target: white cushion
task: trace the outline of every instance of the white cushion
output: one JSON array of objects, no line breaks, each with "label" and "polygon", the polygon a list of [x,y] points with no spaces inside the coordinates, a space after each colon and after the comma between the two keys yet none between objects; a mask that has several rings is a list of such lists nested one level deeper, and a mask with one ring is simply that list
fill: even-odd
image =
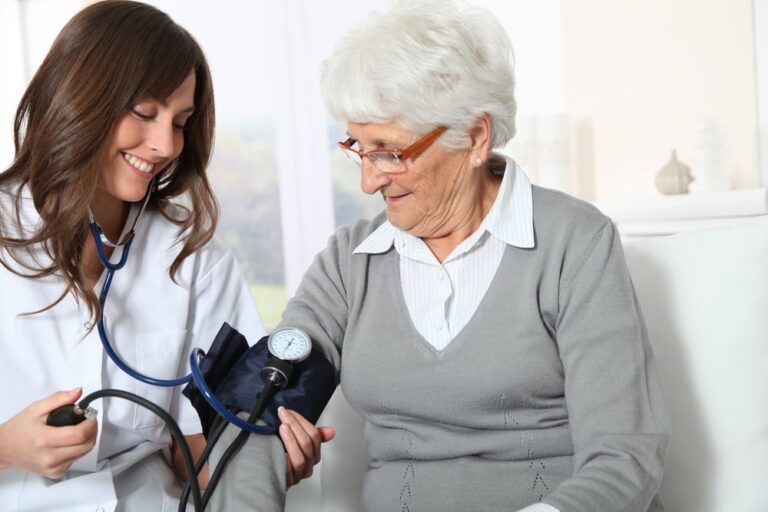
[{"label": "white cushion", "polygon": [[648,328],[671,417],[673,434],[669,449],[661,496],[667,510],[677,512],[768,512],[768,350],[768,217],[759,217],[726,229],[705,230],[625,243],[627,261]]}]

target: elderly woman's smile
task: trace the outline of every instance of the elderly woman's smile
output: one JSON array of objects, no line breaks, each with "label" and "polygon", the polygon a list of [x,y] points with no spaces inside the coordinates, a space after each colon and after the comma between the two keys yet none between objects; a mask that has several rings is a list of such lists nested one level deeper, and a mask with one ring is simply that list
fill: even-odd
[{"label": "elderly woman's smile", "polygon": [[381,193],[387,208],[387,219],[395,227],[426,240],[449,236],[458,231],[472,231],[479,226],[492,201],[498,186],[498,180],[490,179],[488,173],[474,172],[469,163],[471,150],[450,150],[443,147],[438,137],[416,155],[401,160],[395,171],[381,165],[375,154],[369,157],[370,152],[389,151],[404,151],[425,135],[399,128],[395,123],[384,124],[347,122],[347,132],[356,149],[364,154],[359,163],[361,167],[361,189],[368,194]]}]

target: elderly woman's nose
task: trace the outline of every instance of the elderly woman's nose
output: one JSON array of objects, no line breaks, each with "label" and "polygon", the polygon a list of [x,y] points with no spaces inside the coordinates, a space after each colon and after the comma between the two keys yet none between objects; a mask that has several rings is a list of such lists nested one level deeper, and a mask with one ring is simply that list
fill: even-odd
[{"label": "elderly woman's nose", "polygon": [[368,194],[372,194],[376,192],[384,186],[390,183],[391,179],[389,174],[382,172],[367,158],[363,158],[361,165],[361,188],[364,193]]}]

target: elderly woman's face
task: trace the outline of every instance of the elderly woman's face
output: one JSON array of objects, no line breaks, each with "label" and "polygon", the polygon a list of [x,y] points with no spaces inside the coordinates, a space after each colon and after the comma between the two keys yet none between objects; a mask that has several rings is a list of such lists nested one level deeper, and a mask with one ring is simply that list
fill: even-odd
[{"label": "elderly woman's face", "polygon": [[[473,200],[468,195],[467,180],[471,179],[467,151],[450,151],[443,148],[438,141],[418,156],[405,161],[406,172],[395,174],[382,173],[365,157],[362,162],[361,189],[368,194],[381,193],[386,204],[388,221],[394,226],[415,236],[430,237],[443,235],[455,225],[457,212],[462,212],[465,202]],[[404,130],[393,124],[363,124],[347,122],[348,135],[357,140],[359,148],[366,152],[378,148],[404,149],[423,135]]]}]

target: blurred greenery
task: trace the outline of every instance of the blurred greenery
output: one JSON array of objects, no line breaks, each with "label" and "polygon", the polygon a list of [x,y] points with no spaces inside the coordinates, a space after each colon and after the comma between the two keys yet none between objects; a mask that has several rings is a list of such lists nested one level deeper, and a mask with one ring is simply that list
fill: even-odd
[{"label": "blurred greenery", "polygon": [[263,322],[269,329],[278,323],[287,302],[286,290],[284,286],[278,285],[251,285],[250,289],[251,295],[256,303]]},{"label": "blurred greenery", "polygon": [[252,284],[282,285],[284,281],[282,238],[273,126],[267,124],[260,126],[250,126],[218,129],[216,137],[216,148],[209,170],[211,182],[221,207],[221,217],[217,235],[233,250],[237,257],[247,281]]},{"label": "blurred greenery", "polygon": [[[275,147],[275,129],[271,122],[263,122],[245,125],[221,126],[216,131],[215,149],[209,170],[209,177],[221,208],[221,216],[216,234],[235,254],[264,321],[269,326],[278,322],[287,300],[286,296],[278,180]],[[384,207],[379,194],[368,196],[360,191],[360,171],[352,166],[336,147],[336,141],[342,137],[343,129],[336,125],[330,128],[329,160],[333,185],[334,212],[337,226],[350,223],[362,217],[371,218]]]}]

